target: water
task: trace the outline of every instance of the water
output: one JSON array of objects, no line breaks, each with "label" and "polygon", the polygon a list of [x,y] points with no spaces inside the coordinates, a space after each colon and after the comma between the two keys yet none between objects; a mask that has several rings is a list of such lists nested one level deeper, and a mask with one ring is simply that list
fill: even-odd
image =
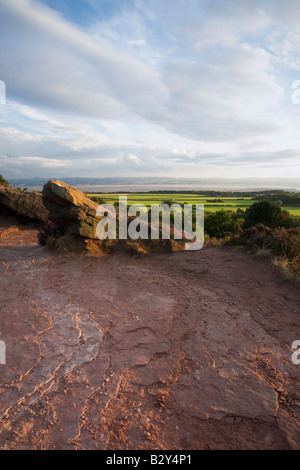
[{"label": "water", "polygon": [[[176,178],[98,178],[53,178],[64,182],[83,192],[99,193],[118,192],[137,192],[160,191],[206,191],[246,191],[275,190],[300,191],[300,179],[262,179],[257,178],[247,179],[210,179],[196,178],[192,179]],[[48,179],[31,179],[10,179],[9,182],[14,185],[22,188],[26,187],[30,190],[34,190],[41,191]]]}]

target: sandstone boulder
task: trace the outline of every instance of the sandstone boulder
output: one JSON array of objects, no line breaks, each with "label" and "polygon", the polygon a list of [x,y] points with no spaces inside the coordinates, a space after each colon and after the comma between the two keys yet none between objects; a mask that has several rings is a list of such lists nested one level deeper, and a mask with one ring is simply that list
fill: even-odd
[{"label": "sandstone boulder", "polygon": [[51,222],[64,224],[67,228],[68,233],[81,236],[90,239],[97,239],[96,231],[96,227],[100,219],[96,215],[98,205],[87,197],[84,193],[60,181],[55,180],[51,180],[43,187],[43,191],[42,195],[44,204],[49,211],[48,218]]},{"label": "sandstone boulder", "polygon": [[46,221],[47,219],[48,212],[43,203],[42,196],[40,193],[28,192],[24,192],[1,186],[0,189],[0,207],[15,212],[17,216],[27,217],[34,220]]},{"label": "sandstone boulder", "polygon": [[[62,224],[66,227],[67,234],[83,237],[87,242],[86,247],[88,251],[94,253],[99,251],[104,252],[112,252],[116,250],[142,252],[146,253],[153,252],[168,252],[184,250],[185,241],[181,241],[158,239],[159,240],[145,239],[132,240],[108,239],[102,240],[98,238],[96,231],[97,225],[103,216],[95,216],[100,205],[88,198],[85,194],[69,185],[57,180],[50,180],[43,188],[43,200],[45,207],[49,210],[48,218],[51,222]],[[116,235],[118,236],[119,213],[116,207]],[[127,216],[127,226],[135,218]],[[65,239],[69,244],[69,238],[64,237],[64,240],[60,240],[60,245]]]}]

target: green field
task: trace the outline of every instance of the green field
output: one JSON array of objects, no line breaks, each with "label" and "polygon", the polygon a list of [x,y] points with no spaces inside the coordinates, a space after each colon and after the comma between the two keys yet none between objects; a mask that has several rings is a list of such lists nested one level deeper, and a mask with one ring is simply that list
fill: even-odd
[{"label": "green field", "polygon": [[[139,203],[149,207],[153,204],[161,204],[165,201],[169,201],[176,202],[181,204],[186,203],[195,205],[196,204],[204,204],[205,212],[215,212],[222,209],[230,211],[235,211],[239,208],[245,210],[250,206],[257,201],[253,200],[249,197],[233,197],[229,198],[225,197],[220,198],[223,202],[210,202],[217,198],[215,197],[210,197],[203,195],[199,195],[179,193],[172,193],[168,194],[164,193],[137,193],[119,194],[115,193],[101,194],[95,193],[97,194],[88,193],[87,196],[92,197],[98,197],[104,200],[105,203],[112,204],[119,201],[119,196],[127,195],[127,199],[128,205],[138,204]],[[300,216],[300,206],[282,206],[282,208],[287,210],[293,215]]]}]

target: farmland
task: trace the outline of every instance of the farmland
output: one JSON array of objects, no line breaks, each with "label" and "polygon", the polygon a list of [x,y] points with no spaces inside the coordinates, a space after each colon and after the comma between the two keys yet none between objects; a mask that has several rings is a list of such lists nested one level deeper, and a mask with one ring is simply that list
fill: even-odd
[{"label": "farmland", "polygon": [[[238,209],[245,210],[258,200],[251,197],[232,197],[208,196],[202,193],[201,195],[185,193],[146,193],[141,193],[87,193],[87,197],[96,198],[107,204],[113,204],[119,201],[119,196],[127,195],[127,202],[129,206],[135,204],[142,204],[149,208],[153,204],[161,204],[166,201],[174,203],[185,204],[204,204],[205,212],[215,212],[219,210],[233,211],[237,211]],[[288,211],[293,215],[300,216],[300,205],[294,205],[288,206],[282,205],[282,208]]]}]

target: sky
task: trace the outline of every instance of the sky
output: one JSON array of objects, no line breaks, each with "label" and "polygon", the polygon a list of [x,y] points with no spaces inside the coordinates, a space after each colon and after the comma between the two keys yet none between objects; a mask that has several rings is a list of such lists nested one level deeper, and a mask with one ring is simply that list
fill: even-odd
[{"label": "sky", "polygon": [[[0,0],[0,128],[0,173],[9,178],[76,176],[82,177],[141,176],[238,178],[261,177],[300,178],[300,0],[105,0]],[[4,83],[6,90],[5,105],[3,98]]]}]

